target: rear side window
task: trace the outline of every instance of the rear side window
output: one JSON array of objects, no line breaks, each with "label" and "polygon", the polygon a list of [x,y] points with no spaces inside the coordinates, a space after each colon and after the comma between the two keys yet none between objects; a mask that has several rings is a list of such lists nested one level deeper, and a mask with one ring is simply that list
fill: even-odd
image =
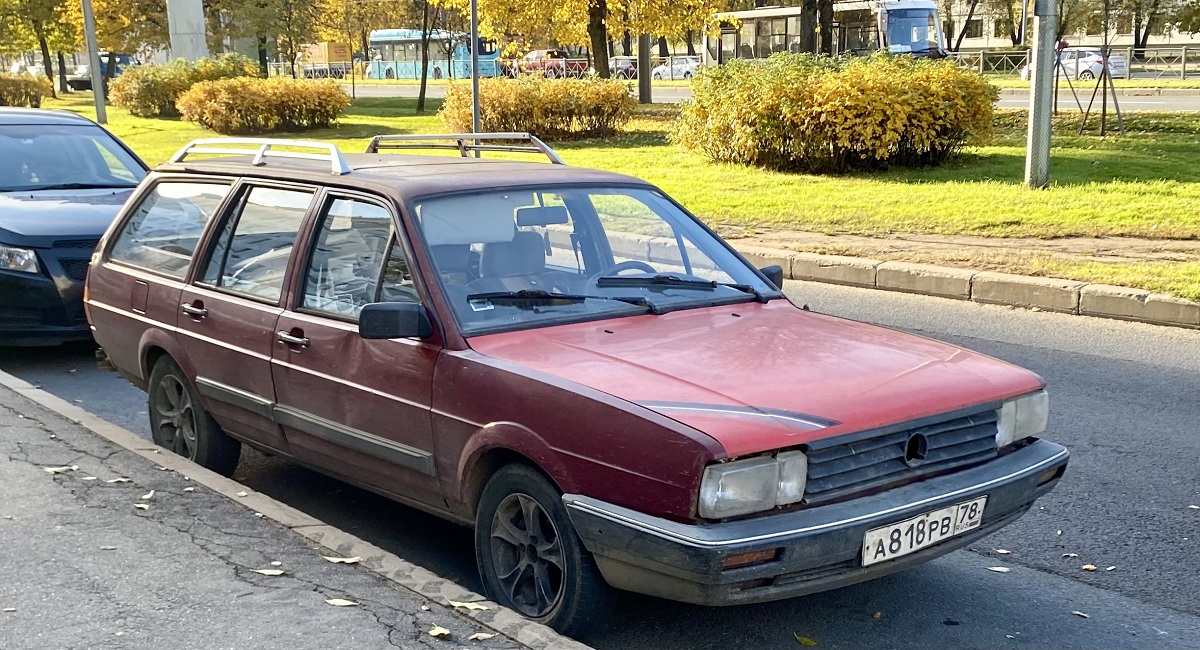
[{"label": "rear side window", "polygon": [[160,182],[136,208],[119,233],[110,253],[110,259],[133,266],[161,273],[181,280],[185,276],[198,242],[208,223],[229,191],[228,184],[182,182]]},{"label": "rear side window", "polygon": [[201,281],[249,296],[274,301],[280,297],[295,240],[314,195],[313,191],[254,187],[246,193],[239,213],[227,220],[217,241]]}]

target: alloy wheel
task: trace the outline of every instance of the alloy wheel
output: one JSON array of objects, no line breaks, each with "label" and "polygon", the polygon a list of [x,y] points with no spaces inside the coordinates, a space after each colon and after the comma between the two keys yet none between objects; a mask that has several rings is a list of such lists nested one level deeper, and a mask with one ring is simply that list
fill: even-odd
[{"label": "alloy wheel", "polygon": [[164,376],[155,388],[154,413],[154,424],[163,446],[184,457],[195,460],[198,447],[196,412],[189,392],[179,377],[169,374]]},{"label": "alloy wheel", "polygon": [[491,524],[490,549],[497,578],[512,607],[524,615],[537,618],[547,615],[560,602],[563,591],[564,563],[563,547],[558,531],[546,510],[533,498],[524,494],[509,494],[497,508]]}]

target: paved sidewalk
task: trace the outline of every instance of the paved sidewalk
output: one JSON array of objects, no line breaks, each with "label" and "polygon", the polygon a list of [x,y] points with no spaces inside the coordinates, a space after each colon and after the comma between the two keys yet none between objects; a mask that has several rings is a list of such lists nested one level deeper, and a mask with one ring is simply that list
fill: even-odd
[{"label": "paved sidewalk", "polygon": [[[161,470],[143,459],[0,387],[0,598],[0,648],[8,649],[253,649],[500,648],[527,648],[442,602],[428,600],[353,564],[333,564],[321,558],[331,552],[171,470]],[[436,639],[428,634],[435,625],[449,629],[450,636]],[[335,608],[326,599],[346,599],[359,605]],[[475,633],[496,634],[487,640],[469,640]],[[255,573],[262,570],[284,570],[279,577]]]}]

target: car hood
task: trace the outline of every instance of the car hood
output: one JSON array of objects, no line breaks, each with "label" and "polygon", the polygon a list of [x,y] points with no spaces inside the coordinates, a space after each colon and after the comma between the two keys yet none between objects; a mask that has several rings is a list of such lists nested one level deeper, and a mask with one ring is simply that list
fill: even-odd
[{"label": "car hood", "polygon": [[34,247],[50,247],[55,240],[66,238],[90,238],[99,239],[121,209],[134,189],[53,190],[13,192],[0,192],[0,243]]},{"label": "car hood", "polygon": [[1022,368],[948,344],[883,328],[804,311],[782,299],[765,304],[750,303],[566,325],[475,337],[468,340],[476,352],[578,383],[645,407],[708,434],[722,444],[730,457],[801,444],[842,434],[890,425],[1017,396],[1043,388],[1042,378]]}]

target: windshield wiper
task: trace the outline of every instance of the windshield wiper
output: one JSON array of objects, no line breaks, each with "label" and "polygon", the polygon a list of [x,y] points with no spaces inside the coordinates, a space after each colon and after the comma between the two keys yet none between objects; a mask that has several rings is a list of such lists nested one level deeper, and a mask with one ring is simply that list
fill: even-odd
[{"label": "windshield wiper", "polygon": [[718,282],[705,280],[682,278],[674,275],[660,274],[650,277],[628,276],[604,276],[596,280],[596,285],[600,287],[639,287],[658,286],[691,288],[713,290],[718,286]]},{"label": "windshield wiper", "polygon": [[653,314],[660,314],[659,309],[650,301],[643,297],[620,297],[573,294],[552,293],[539,289],[529,289],[517,291],[480,293],[467,295],[468,301],[515,302],[547,303],[557,301],[580,303],[589,300],[596,300],[617,301],[629,304],[647,307],[649,312]]},{"label": "windshield wiper", "polygon": [[123,183],[119,184],[115,183],[93,183],[69,182],[63,183],[23,186],[7,189],[5,191],[21,192],[28,191],[57,190],[84,189],[130,189],[138,186],[135,184]]},{"label": "windshield wiper", "polygon": [[719,286],[722,286],[737,290],[751,295],[755,298],[755,302],[766,303],[770,300],[763,293],[751,285],[746,284],[726,283],[719,283]]}]

